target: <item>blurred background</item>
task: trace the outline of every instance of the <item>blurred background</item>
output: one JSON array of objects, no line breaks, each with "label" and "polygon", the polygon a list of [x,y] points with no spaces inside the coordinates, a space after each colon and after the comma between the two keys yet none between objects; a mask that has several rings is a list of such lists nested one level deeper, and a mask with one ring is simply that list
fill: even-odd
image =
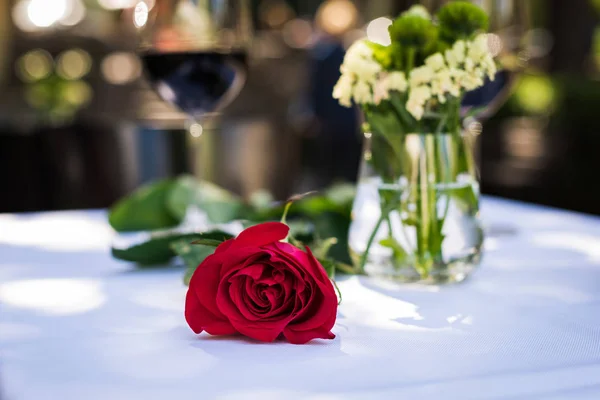
[{"label": "blurred background", "polygon": [[[137,36],[133,9],[142,2],[150,10],[161,0],[0,0],[0,212],[9,212],[106,207],[142,183],[187,172],[206,178],[245,196],[265,188],[278,198],[322,187],[335,182],[355,180],[361,154],[360,120],[357,111],[340,107],[330,96],[347,46],[364,35],[377,41],[385,36],[390,19],[419,1],[387,0],[251,0],[255,32],[249,56],[250,74],[241,95],[223,112],[195,122],[158,98],[144,79],[141,63],[135,52]],[[497,52],[506,51],[504,63],[514,72],[507,92],[495,113],[477,126],[482,192],[600,215],[600,189],[597,185],[600,162],[600,0],[484,0],[475,1],[491,13],[493,31],[498,33]],[[425,5],[435,7],[436,1],[423,1]]]}]

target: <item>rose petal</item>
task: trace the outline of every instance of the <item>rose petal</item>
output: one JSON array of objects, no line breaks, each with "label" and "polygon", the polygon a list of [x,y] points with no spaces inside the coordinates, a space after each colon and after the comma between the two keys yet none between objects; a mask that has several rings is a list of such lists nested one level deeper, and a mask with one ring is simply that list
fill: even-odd
[{"label": "rose petal", "polygon": [[283,320],[270,322],[262,321],[255,322],[254,324],[250,324],[246,321],[231,320],[232,324],[240,333],[253,339],[265,342],[272,342],[278,338],[282,333],[290,319],[285,319]]},{"label": "rose petal", "polygon": [[289,232],[289,227],[286,225],[279,222],[267,222],[247,228],[238,235],[231,247],[232,248],[239,248],[249,246],[258,247],[266,245],[270,243],[277,242],[286,238]]},{"label": "rose petal", "polygon": [[314,255],[311,250],[307,245],[306,247],[306,253],[309,259],[310,263],[310,265],[315,272],[318,277],[321,278],[322,282],[327,282],[331,285],[331,281],[325,269],[322,265],[317,259]]},{"label": "rose petal", "polygon": [[191,329],[197,334],[205,331],[213,335],[229,335],[237,333],[237,332],[229,322],[216,316],[200,303],[193,291],[188,291],[186,296],[185,315],[186,320]]},{"label": "rose petal", "polygon": [[252,307],[252,302],[247,300],[249,300],[247,295],[246,297],[245,283],[241,277],[232,282],[228,289],[229,295],[232,301],[236,306],[240,314],[246,319],[250,321],[258,321],[261,317],[259,313],[255,307]]},{"label": "rose petal", "polygon": [[314,339],[334,339],[336,335],[327,330],[318,329],[306,331],[296,331],[289,327],[283,331],[284,336],[290,343],[295,344],[304,344]]},{"label": "rose petal", "polygon": [[249,247],[238,249],[231,248],[225,253],[218,255],[222,257],[222,262],[221,273],[222,279],[229,279],[232,275],[245,268],[255,264],[259,264],[268,259],[269,254],[260,249]]},{"label": "rose petal", "polygon": [[248,295],[251,301],[255,303],[257,307],[261,308],[265,308],[269,306],[269,301],[265,296],[261,296],[259,292],[259,285],[257,285],[250,279],[246,279],[245,286],[245,291]]},{"label": "rose petal", "polygon": [[214,254],[217,254],[225,251],[233,244],[234,240],[235,239],[228,239],[220,244],[215,250]]},{"label": "rose petal", "polygon": [[303,272],[308,274],[314,278],[324,282],[330,281],[326,271],[314,256],[311,251],[310,248],[306,247],[306,252],[298,248],[287,243],[279,243],[273,243],[273,249],[278,256],[279,256],[286,262],[301,266]]},{"label": "rose petal", "polygon": [[215,316],[222,320],[227,320],[227,318],[222,314],[217,306],[216,299],[216,292],[220,282],[220,272],[223,253],[208,256],[198,267],[191,278],[188,291],[193,292],[201,304]]},{"label": "rose petal", "polygon": [[219,286],[217,294],[217,303],[223,314],[227,316],[233,327],[240,333],[257,340],[269,342],[274,341],[283,331],[292,318],[289,312],[283,317],[275,315],[270,318],[262,317],[254,321],[244,316],[247,307],[243,302],[242,294],[236,294],[229,291],[230,284],[222,282]]},{"label": "rose petal", "polygon": [[230,280],[242,276],[247,276],[251,278],[255,281],[260,279],[265,269],[265,264],[257,263],[246,266],[242,268],[231,277]]},{"label": "rose petal", "polygon": [[[338,301],[333,285],[329,279],[324,282],[318,279],[315,280],[316,286],[306,305],[294,319],[289,327],[296,331],[305,331],[320,328],[328,331],[334,326],[337,313]],[[309,263],[312,263],[313,270],[317,271],[321,267],[308,248]]]}]

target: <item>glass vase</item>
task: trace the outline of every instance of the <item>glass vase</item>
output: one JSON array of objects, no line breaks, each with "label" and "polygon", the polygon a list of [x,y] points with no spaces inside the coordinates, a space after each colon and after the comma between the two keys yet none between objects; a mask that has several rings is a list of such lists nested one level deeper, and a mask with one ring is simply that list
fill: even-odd
[{"label": "glass vase", "polygon": [[483,232],[479,217],[479,199],[480,195],[471,138],[463,136],[460,132],[438,133],[412,133],[380,132],[376,133],[365,133],[366,140],[363,160],[352,215],[349,237],[349,244],[354,261],[369,275],[384,277],[403,282],[415,282],[438,284],[463,281],[479,265],[483,240]]}]

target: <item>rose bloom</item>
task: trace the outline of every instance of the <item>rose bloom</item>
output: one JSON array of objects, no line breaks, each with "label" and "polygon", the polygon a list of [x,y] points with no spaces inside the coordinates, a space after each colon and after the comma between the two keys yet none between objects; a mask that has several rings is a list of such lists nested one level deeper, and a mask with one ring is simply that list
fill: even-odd
[{"label": "rose bloom", "polygon": [[280,242],[288,236],[289,227],[281,223],[270,222],[251,227],[243,231],[237,238],[228,240],[219,245],[214,253],[203,261],[192,276],[186,299],[185,316],[190,327],[196,333],[207,332],[213,335],[241,334],[257,340],[270,342],[282,336],[293,344],[303,344],[315,338],[332,339],[336,336],[331,331],[336,319],[338,302],[334,288],[324,269],[308,248],[304,251],[288,243]]}]

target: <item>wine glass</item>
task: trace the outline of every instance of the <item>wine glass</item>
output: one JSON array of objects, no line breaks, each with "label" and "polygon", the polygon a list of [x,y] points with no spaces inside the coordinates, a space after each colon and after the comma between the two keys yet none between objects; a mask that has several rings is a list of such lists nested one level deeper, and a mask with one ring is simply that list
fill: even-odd
[{"label": "wine glass", "polygon": [[133,16],[134,23],[140,30],[139,52],[145,69],[145,74],[155,91],[166,101],[174,105],[194,119],[199,119],[209,113],[221,110],[237,96],[245,83],[247,72],[247,50],[251,37],[251,26],[249,8],[246,0],[144,0],[135,5]]}]

